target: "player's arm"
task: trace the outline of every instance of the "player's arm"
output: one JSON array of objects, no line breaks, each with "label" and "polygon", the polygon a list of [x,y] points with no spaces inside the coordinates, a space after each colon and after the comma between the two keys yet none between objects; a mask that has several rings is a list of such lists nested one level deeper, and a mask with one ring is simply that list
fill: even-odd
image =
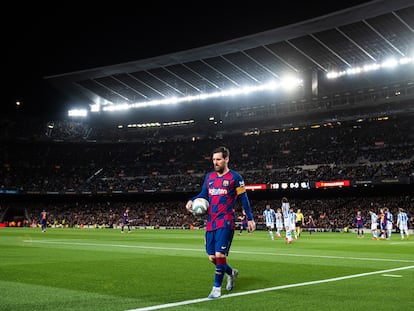
[{"label": "player's arm", "polygon": [[252,212],[251,211],[250,202],[249,200],[245,189],[244,186],[242,187],[237,188],[237,192],[241,201],[242,206],[246,214],[246,215],[248,222],[248,227],[252,233],[255,230],[256,226],[253,216]]},{"label": "player's arm", "polygon": [[207,181],[207,175],[203,183],[202,189],[200,193],[194,197],[188,200],[186,204],[186,208],[188,212],[192,213],[192,208],[193,200],[195,200],[197,198],[203,198],[207,200],[208,200],[208,196]]}]

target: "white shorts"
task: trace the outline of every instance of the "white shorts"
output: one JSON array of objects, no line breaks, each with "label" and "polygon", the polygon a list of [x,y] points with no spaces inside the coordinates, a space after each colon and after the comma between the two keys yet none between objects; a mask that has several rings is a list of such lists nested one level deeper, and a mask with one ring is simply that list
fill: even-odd
[{"label": "white shorts", "polygon": [[400,225],[399,227],[400,231],[404,231],[404,229],[407,233],[408,231],[408,225]]},{"label": "white shorts", "polygon": [[266,227],[270,228],[269,227],[272,229],[274,229],[274,223],[266,223]]},{"label": "white shorts", "polygon": [[372,225],[371,223],[371,230],[377,230],[377,223],[373,223]]}]

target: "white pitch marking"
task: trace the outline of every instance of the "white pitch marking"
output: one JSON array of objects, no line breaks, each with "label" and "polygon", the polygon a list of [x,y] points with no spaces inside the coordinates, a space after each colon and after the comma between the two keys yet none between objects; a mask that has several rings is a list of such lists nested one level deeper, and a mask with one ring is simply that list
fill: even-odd
[{"label": "white pitch marking", "polygon": [[391,277],[399,278],[403,276],[402,275],[398,275],[388,274],[382,274],[382,276]]},{"label": "white pitch marking", "polygon": [[[410,269],[414,268],[414,266],[408,266],[404,267],[390,269],[364,273],[339,277],[329,279],[313,281],[293,284],[283,285],[274,287],[255,290],[225,295],[221,296],[219,299],[248,295],[272,291],[289,288],[298,287],[316,284],[332,282],[343,280],[385,273],[404,270]],[[129,311],[143,311],[156,310],[185,305],[193,304],[201,302],[209,301],[211,299],[205,298],[199,298],[201,299],[196,299],[178,302],[152,306],[134,309],[128,310]]]},{"label": "white pitch marking", "polygon": [[[183,248],[172,248],[149,246],[130,245],[118,244],[107,244],[91,243],[69,242],[58,241],[38,240],[23,240],[23,242],[30,243],[52,244],[65,245],[93,246],[98,246],[103,247],[108,246],[112,247],[129,248],[146,249],[167,250],[184,251],[188,251],[205,252],[205,249]],[[238,251],[234,250],[230,253],[246,254],[247,255],[251,254],[262,255],[278,256],[303,257],[315,258],[336,259],[358,260],[365,261],[378,261],[391,262],[410,263],[414,263],[414,260],[393,259],[379,258],[348,257],[342,256],[323,256],[317,255],[295,254],[280,253],[258,252],[250,252]]]}]

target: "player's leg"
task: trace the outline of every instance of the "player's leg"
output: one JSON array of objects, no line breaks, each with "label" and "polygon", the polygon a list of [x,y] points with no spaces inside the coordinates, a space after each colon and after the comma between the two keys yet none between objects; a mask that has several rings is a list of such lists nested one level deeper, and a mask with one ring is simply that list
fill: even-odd
[{"label": "player's leg", "polygon": [[272,225],[271,224],[267,224],[267,228],[270,236],[272,240],[274,240],[274,236],[272,228]]},{"label": "player's leg", "polygon": [[[234,231],[230,229],[223,229],[223,234],[224,235],[220,236],[221,242],[219,245],[223,245],[227,242],[227,250],[225,254],[226,264],[225,272],[227,275],[227,280],[226,289],[227,291],[231,291],[233,289],[235,280],[240,272],[238,270],[233,268],[228,264],[227,260],[227,256],[230,250],[230,249],[234,235]],[[246,229],[247,231],[249,237],[251,232],[247,226],[246,225]],[[222,250],[224,246],[220,246],[220,250]],[[218,250],[216,247],[216,251]]]},{"label": "player's leg", "polygon": [[296,224],[296,229],[295,227],[297,235],[299,237],[300,237],[301,231],[300,223],[298,221]]},{"label": "player's leg", "polygon": [[286,225],[285,230],[285,241],[286,239],[287,243],[291,243],[292,242],[292,238],[291,231],[288,225],[287,227]]},{"label": "player's leg", "polygon": [[401,225],[399,228],[400,232],[401,240],[404,240],[404,229]]},{"label": "player's leg", "polygon": [[226,255],[228,251],[230,245],[225,239],[227,233],[222,231],[226,229],[218,229],[218,230],[206,232],[206,251],[208,255],[210,262],[215,263],[215,272],[213,288],[208,297],[209,299],[213,299],[221,297],[221,288],[224,277],[224,275],[228,270],[232,271],[231,267],[227,265],[227,260]]},{"label": "player's leg", "polygon": [[409,236],[408,226],[404,226],[403,229],[403,230],[405,233],[405,238],[408,239],[409,239],[410,235]]},{"label": "player's leg", "polygon": [[357,237],[360,238],[361,238],[361,229],[358,225],[357,230]]},{"label": "player's leg", "polygon": [[371,227],[372,239],[375,240],[377,239],[377,229],[375,224],[373,224],[375,223],[371,224]]},{"label": "player's leg", "polygon": [[279,225],[278,224],[276,233],[277,237],[281,237],[281,229]]},{"label": "player's leg", "polygon": [[298,239],[298,235],[296,229],[296,224],[292,222],[290,226],[291,229],[292,227],[291,231],[293,232],[294,238],[296,240]]}]

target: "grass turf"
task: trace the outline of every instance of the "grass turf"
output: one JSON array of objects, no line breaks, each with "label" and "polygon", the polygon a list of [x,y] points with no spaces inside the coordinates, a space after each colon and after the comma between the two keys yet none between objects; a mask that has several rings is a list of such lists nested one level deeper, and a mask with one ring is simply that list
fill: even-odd
[{"label": "grass turf", "polygon": [[299,239],[288,246],[283,239],[271,240],[267,231],[257,231],[250,235],[235,236],[228,260],[229,264],[240,270],[233,292],[227,293],[223,285],[222,298],[210,301],[205,300],[211,289],[214,276],[214,266],[208,262],[204,249],[204,230],[133,230],[131,234],[121,234],[119,229],[48,229],[45,234],[36,228],[0,228],[0,310],[129,310],[173,303],[178,303],[168,310],[219,310],[252,309],[269,310],[289,308],[311,310],[414,310],[414,240],[401,241],[399,235],[394,234],[389,241],[373,241],[368,235],[363,239],[357,239],[355,233],[303,233]]}]

